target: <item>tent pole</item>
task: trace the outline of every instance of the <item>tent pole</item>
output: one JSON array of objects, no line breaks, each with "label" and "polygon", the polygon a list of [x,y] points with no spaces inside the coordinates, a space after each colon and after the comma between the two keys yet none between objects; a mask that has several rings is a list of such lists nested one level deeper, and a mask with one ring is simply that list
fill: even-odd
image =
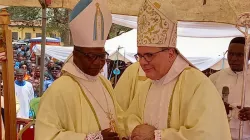
[{"label": "tent pole", "polygon": [[40,84],[39,97],[41,97],[43,93],[44,77],[44,69],[45,63],[44,65],[45,57],[45,52],[46,36],[46,19],[47,21],[46,12],[46,6],[43,6],[42,11],[42,36],[41,51],[41,60],[40,75]]}]

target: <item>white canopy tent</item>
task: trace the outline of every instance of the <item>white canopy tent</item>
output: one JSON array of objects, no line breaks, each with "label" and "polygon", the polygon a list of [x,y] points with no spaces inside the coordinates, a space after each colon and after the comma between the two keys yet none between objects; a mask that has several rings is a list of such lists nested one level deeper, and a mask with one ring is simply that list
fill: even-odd
[{"label": "white canopy tent", "polygon": [[[205,22],[185,22],[179,21],[178,24],[178,30],[177,32],[178,36],[185,37],[205,38],[222,38],[229,37],[242,36],[242,34],[234,25],[228,24],[217,23]],[[113,23],[118,24],[123,26],[128,27],[135,29],[137,29],[137,17],[135,16],[119,15],[113,14],[112,17]]]},{"label": "white canopy tent", "polygon": [[[229,43],[232,38],[231,37],[227,38],[197,38],[181,37],[177,37],[177,47],[184,56],[200,70],[204,70],[208,68],[212,68],[218,70],[222,68],[223,55],[226,51],[228,47]],[[105,47],[106,51],[110,54],[110,58],[114,60],[118,59],[127,61],[135,62],[134,54],[138,53],[137,52],[137,47],[136,38],[137,30],[135,29],[114,38],[106,41]],[[73,52],[73,47],[50,46],[46,46],[45,53],[50,56],[62,61],[66,60],[66,58]],[[36,45],[33,50],[38,56],[41,49],[41,45]],[[223,67],[228,67],[227,61],[224,62],[225,66]],[[120,48],[119,50],[118,52],[118,48]]]}]

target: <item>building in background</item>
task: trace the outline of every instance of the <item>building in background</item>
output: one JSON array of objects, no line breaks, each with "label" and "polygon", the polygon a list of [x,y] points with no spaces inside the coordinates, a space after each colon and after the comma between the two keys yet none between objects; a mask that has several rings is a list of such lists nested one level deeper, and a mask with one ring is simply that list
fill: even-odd
[{"label": "building in background", "polygon": [[[43,36],[42,35],[42,24],[41,20],[30,21],[18,20],[13,21],[12,19],[10,26],[9,24],[10,29],[12,32],[12,36],[13,40],[23,40],[39,37]],[[56,38],[60,36],[58,32],[54,32],[52,33],[47,33],[48,38],[49,37]]]}]

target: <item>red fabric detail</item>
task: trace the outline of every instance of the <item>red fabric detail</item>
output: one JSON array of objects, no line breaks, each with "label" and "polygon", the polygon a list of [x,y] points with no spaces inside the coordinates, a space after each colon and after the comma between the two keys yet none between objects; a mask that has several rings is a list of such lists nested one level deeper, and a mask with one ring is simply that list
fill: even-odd
[{"label": "red fabric detail", "polygon": [[34,140],[34,135],[35,129],[33,125],[33,128],[30,128],[25,131],[24,132],[22,135],[22,139],[25,140]]}]

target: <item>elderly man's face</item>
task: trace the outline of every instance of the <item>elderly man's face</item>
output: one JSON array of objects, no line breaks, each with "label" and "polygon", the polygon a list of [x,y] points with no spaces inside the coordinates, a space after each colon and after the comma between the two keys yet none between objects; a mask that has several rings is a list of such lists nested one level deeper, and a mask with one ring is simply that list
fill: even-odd
[{"label": "elderly man's face", "polygon": [[[140,57],[139,60],[141,66],[145,73],[147,77],[153,80],[158,80],[162,78],[163,76],[167,74],[176,58],[177,54],[176,56],[175,49],[173,48],[165,49],[154,47],[149,47],[139,46],[138,49],[138,54]],[[141,56],[145,56],[143,57],[142,58]],[[147,57],[146,59],[144,58]]]}]

